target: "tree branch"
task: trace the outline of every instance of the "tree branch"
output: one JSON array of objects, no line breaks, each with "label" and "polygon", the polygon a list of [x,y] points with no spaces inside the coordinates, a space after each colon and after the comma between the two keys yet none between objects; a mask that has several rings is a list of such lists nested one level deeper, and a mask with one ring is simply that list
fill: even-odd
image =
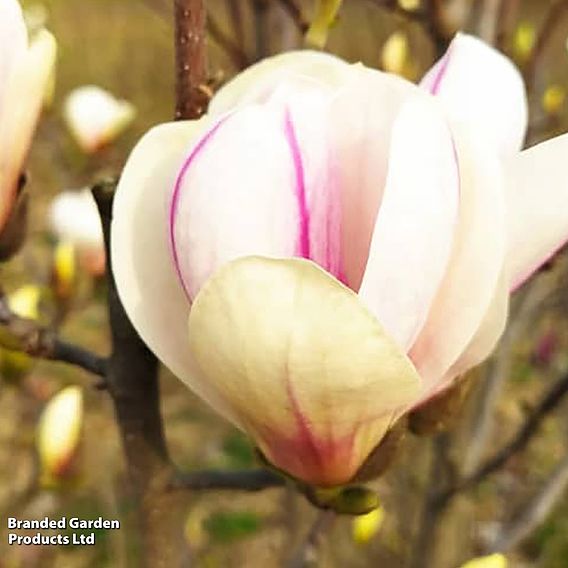
[{"label": "tree branch", "polygon": [[207,85],[206,30],[206,12],[203,0],[174,0],[175,35],[176,73],[176,105],[175,116],[176,120],[194,119],[198,118],[206,111],[209,99]]},{"label": "tree branch", "polygon": [[513,439],[477,470],[457,483],[441,496],[442,501],[447,500],[457,493],[475,486],[506,464],[510,458],[524,449],[532,439],[544,420],[560,403],[568,392],[568,372],[562,378],[552,385],[528,417]]},{"label": "tree branch", "polygon": [[421,25],[429,36],[434,46],[435,52],[437,58],[443,55],[449,45],[450,39],[444,21],[444,10],[442,0],[426,0],[424,8],[411,11],[405,9],[401,7],[397,0],[369,0],[376,6],[397,15],[401,16],[410,21],[416,22]]},{"label": "tree branch", "polygon": [[537,77],[537,72],[540,67],[541,58],[544,56],[549,42],[553,36],[557,26],[561,23],[568,12],[568,0],[556,0],[550,7],[536,40],[530,57],[526,65],[525,72],[525,80],[528,92],[530,93],[535,85]]},{"label": "tree branch", "polygon": [[10,342],[14,342],[13,349],[23,352],[32,357],[71,364],[79,367],[97,376],[105,377],[108,362],[106,358],[100,356],[84,348],[66,341],[59,339],[55,331],[38,325],[36,321],[18,316],[10,310],[5,295],[0,291],[0,326],[7,332]]},{"label": "tree branch", "polygon": [[306,568],[314,564],[314,560],[323,537],[327,531],[331,528],[336,517],[335,512],[328,510],[319,511],[314,522],[306,536],[288,563],[286,568]]},{"label": "tree branch", "polygon": [[501,551],[506,552],[512,549],[526,537],[546,519],[568,486],[568,453],[559,464],[541,488],[515,516],[511,523],[503,527],[488,547],[490,552],[496,552]]},{"label": "tree branch", "polygon": [[186,489],[193,490],[241,490],[251,492],[255,492],[270,488],[279,487],[283,487],[286,483],[285,478],[270,470],[266,469],[252,469],[254,470],[236,471],[227,471],[207,470],[176,474],[170,483],[169,488],[174,491]]},{"label": "tree branch", "polygon": [[248,57],[244,50],[227,34],[223,30],[213,18],[209,15],[207,22],[207,27],[210,34],[214,41],[223,49],[237,69],[241,70],[247,67],[249,63]]},{"label": "tree branch", "polygon": [[280,5],[294,23],[301,35],[305,34],[309,27],[308,22],[304,18],[300,9],[293,0],[278,0]]}]

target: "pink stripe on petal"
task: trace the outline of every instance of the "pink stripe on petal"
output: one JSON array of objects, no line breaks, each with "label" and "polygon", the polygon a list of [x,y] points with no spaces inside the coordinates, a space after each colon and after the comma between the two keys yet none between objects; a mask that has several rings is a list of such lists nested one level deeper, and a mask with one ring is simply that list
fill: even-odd
[{"label": "pink stripe on petal", "polygon": [[443,80],[447,72],[450,61],[451,54],[451,50],[449,48],[448,50],[439,62],[436,71],[436,73],[433,79],[433,82],[429,89],[432,95],[437,95],[440,89]]},{"label": "pink stripe on petal", "polygon": [[296,194],[298,203],[299,221],[299,238],[297,255],[303,258],[310,259],[310,218],[307,204],[305,180],[304,169],[301,153],[297,137],[294,128],[291,115],[288,109],[285,114],[285,132],[290,148],[296,175]]},{"label": "pink stripe on petal", "polygon": [[176,245],[175,228],[179,200],[184,179],[187,172],[194,160],[212,138],[222,124],[228,119],[230,115],[225,115],[205,134],[193,148],[183,164],[176,180],[171,200],[169,211],[169,238],[170,250],[173,258],[175,269],[181,284],[188,299],[192,300],[188,287],[183,277]]}]

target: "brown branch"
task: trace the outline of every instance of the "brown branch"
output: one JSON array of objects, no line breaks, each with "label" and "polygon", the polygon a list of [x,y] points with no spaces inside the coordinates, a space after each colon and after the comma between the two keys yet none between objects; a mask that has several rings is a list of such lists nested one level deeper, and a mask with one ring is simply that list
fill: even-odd
[{"label": "brown branch", "polygon": [[541,524],[551,512],[568,485],[568,453],[555,469],[537,493],[516,514],[511,522],[503,527],[497,534],[487,548],[488,552],[507,551],[511,550]]},{"label": "brown branch", "polygon": [[327,510],[323,510],[318,513],[314,522],[303,541],[288,563],[286,568],[306,568],[314,564],[314,558],[316,555],[322,539],[326,532],[330,530],[336,517],[334,512]]},{"label": "brown branch", "polygon": [[195,490],[239,490],[251,492],[257,492],[268,488],[283,487],[286,483],[285,478],[270,470],[266,469],[252,469],[254,470],[236,471],[227,471],[207,470],[184,473],[179,473],[175,475],[169,485],[170,489],[175,491],[184,489]]},{"label": "brown branch", "polygon": [[112,353],[109,361],[107,379],[108,387],[114,406],[117,424],[121,435],[129,479],[128,489],[132,502],[133,527],[144,552],[140,554],[144,561],[137,560],[137,565],[158,568],[179,565],[179,555],[183,547],[174,545],[176,534],[172,527],[181,522],[179,518],[172,520],[178,505],[166,496],[165,483],[171,469],[168,458],[160,409],[157,359],[141,340],[129,320],[120,301],[111,268],[112,262],[110,246],[112,207],[115,183],[101,183],[92,190],[99,210],[104,234],[107,260],[109,317],[112,343]]},{"label": "brown branch", "polygon": [[424,7],[421,9],[410,11],[403,8],[399,5],[398,0],[368,0],[378,7],[421,25],[429,36],[434,46],[435,53],[437,58],[443,55],[447,49],[451,39],[445,24],[444,11],[442,0],[427,0]]},{"label": "brown branch", "polygon": [[231,60],[234,66],[239,70],[241,70],[247,67],[249,63],[248,57],[244,50],[227,34],[223,30],[215,20],[209,15],[207,21],[207,28],[212,38],[227,55]]},{"label": "brown branch", "polygon": [[300,9],[293,0],[277,0],[283,9],[289,16],[297,28],[301,35],[305,34],[309,27],[308,23],[305,19]]},{"label": "brown branch", "polygon": [[546,52],[549,42],[554,35],[557,27],[568,13],[568,0],[556,0],[550,7],[538,35],[530,57],[525,68],[525,81],[529,94],[535,86],[537,75],[541,60]]},{"label": "brown branch", "polygon": [[447,501],[457,493],[472,488],[500,469],[515,455],[523,450],[530,442],[546,418],[562,401],[564,397],[568,392],[568,373],[553,384],[530,414],[513,439],[477,470],[457,483],[439,498],[443,501]]},{"label": "brown branch", "polygon": [[60,339],[54,330],[40,326],[36,321],[18,316],[10,310],[6,297],[0,292],[0,326],[6,333],[9,339],[9,348],[25,353],[31,357],[67,363],[77,366],[95,375],[102,377],[106,376],[107,359],[96,354],[84,348]]},{"label": "brown branch", "polygon": [[209,98],[207,84],[206,29],[206,12],[203,0],[174,0],[175,35],[176,73],[176,105],[175,116],[176,120],[194,119],[198,118],[206,112]]}]

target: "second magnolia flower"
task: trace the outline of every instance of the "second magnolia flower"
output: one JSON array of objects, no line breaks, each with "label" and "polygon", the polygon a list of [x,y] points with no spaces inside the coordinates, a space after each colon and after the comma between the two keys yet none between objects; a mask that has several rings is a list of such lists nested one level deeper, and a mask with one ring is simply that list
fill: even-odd
[{"label": "second magnolia flower", "polygon": [[489,354],[504,328],[510,289],[523,281],[568,236],[568,213],[558,206],[568,195],[560,154],[568,151],[567,137],[520,154],[527,119],[524,86],[511,62],[474,38],[460,35],[420,85],[359,65],[350,65],[330,55],[305,51],[273,57],[240,74],[213,98],[208,115],[199,121],[161,125],[148,133],[134,150],[123,173],[114,202],[112,264],[121,298],[136,329],[162,361],[215,409],[251,435],[271,464],[308,483],[327,487],[348,482],[395,421],[409,409],[427,399]]}]

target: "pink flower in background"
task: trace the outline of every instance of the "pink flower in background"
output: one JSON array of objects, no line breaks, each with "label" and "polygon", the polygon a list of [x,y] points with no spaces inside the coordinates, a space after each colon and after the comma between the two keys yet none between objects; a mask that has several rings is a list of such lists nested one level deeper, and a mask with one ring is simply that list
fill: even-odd
[{"label": "pink flower in background", "polygon": [[526,94],[519,73],[507,59],[475,38],[458,34],[445,57],[428,73],[421,85],[322,53],[294,52],[267,59],[237,76],[212,99],[209,114],[199,121],[164,124],[150,131],[134,149],[120,180],[113,211],[112,265],[120,296],[136,329],[161,360],[216,410],[251,435],[268,460],[292,475],[314,485],[330,486],[348,482],[397,418],[441,389],[490,354],[505,325],[509,292],[527,278],[568,236],[568,176],[564,171],[562,155],[568,153],[568,135],[520,153],[527,122]]},{"label": "pink flower in background", "polygon": [[16,0],[1,0],[0,5],[0,229],[4,225],[8,217],[18,189],[18,180],[23,168],[43,103],[47,88],[52,75],[56,52],[56,45],[53,36],[45,30],[38,31],[29,43],[20,5]]}]

